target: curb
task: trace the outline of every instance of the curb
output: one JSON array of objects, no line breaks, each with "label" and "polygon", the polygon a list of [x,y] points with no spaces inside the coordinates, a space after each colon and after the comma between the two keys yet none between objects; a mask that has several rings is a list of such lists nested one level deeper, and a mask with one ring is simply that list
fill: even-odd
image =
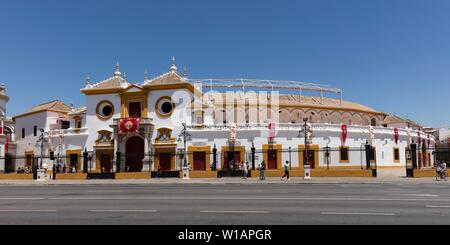
[{"label": "curb", "polygon": [[[333,184],[360,184],[369,185],[378,184],[376,185],[385,184],[399,184],[406,183],[411,184],[438,183],[435,181],[423,181],[417,182],[412,179],[403,179],[399,180],[361,181],[338,181],[340,180],[332,181],[313,181],[315,180],[307,181],[235,181],[193,181],[189,180],[171,181],[135,181],[137,182],[129,181],[103,181],[101,180],[93,182],[86,182],[85,180],[67,181],[62,180],[56,181],[40,182],[30,181],[23,181],[17,182],[13,181],[9,182],[0,182],[0,186],[55,186],[74,185],[78,186],[101,185],[190,185],[188,184],[197,185],[203,184],[214,185],[269,185],[273,184],[282,185],[310,185]],[[425,178],[421,180],[429,180]]]}]

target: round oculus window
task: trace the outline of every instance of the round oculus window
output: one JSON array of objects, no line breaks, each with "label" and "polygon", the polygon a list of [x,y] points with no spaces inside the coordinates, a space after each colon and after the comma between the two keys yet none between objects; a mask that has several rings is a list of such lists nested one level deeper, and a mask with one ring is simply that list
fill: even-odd
[{"label": "round oculus window", "polygon": [[173,106],[171,102],[164,102],[161,107],[161,112],[165,113],[163,114],[168,114],[172,111],[173,107]]},{"label": "round oculus window", "polygon": [[114,111],[113,106],[110,102],[106,101],[102,101],[104,102],[100,102],[97,107],[97,115],[103,119],[111,117]]},{"label": "round oculus window", "polygon": [[170,97],[163,97],[159,99],[157,105],[157,110],[160,115],[164,116],[168,116],[173,112],[174,106],[173,102],[171,101]]}]

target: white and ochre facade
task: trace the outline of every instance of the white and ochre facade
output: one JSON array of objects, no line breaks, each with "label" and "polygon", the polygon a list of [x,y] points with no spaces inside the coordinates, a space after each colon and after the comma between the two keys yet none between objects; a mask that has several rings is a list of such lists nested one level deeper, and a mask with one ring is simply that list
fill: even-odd
[{"label": "white and ochre facade", "polygon": [[[87,150],[92,156],[92,163],[89,167],[95,171],[105,171],[116,170],[117,152],[122,153],[120,171],[140,172],[159,169],[176,171],[181,169],[181,153],[185,143],[179,138],[184,122],[191,137],[187,143],[188,161],[195,171],[210,171],[213,147],[217,149],[216,169],[226,169],[230,156],[237,161],[250,161],[249,156],[252,146],[256,147],[256,162],[267,161],[269,169],[281,169],[284,162],[290,160],[292,168],[303,168],[304,137],[302,133],[305,117],[313,130],[308,149],[316,151],[310,157],[313,168],[326,167],[327,159],[324,154],[325,147],[338,150],[337,154],[330,154],[329,167],[360,167],[364,160],[364,152],[350,149],[362,149],[367,141],[374,148],[373,159],[379,167],[403,167],[406,162],[406,149],[411,141],[418,142],[419,130],[413,122],[380,112],[361,104],[323,96],[326,91],[343,95],[340,90],[308,84],[296,87],[291,83],[282,83],[271,81],[239,80],[233,83],[219,82],[209,79],[188,79],[186,74],[179,74],[174,60],[169,71],[150,80],[145,72],[143,83],[130,83],[122,74],[118,64],[112,77],[96,83],[87,82],[81,92],[86,96],[86,106],[79,108],[74,108],[59,101],[47,103],[15,117],[16,128],[20,131],[25,127],[25,135],[17,141],[17,153],[25,155],[40,155],[40,149],[36,143],[38,135],[33,134],[33,128],[43,128],[49,142],[45,148],[45,155],[50,151],[66,157],[66,166],[76,162],[77,168],[81,168],[81,154]],[[119,129],[121,119],[138,118],[140,127],[133,133],[122,134]],[[269,130],[267,125],[272,122],[276,124],[275,137],[268,141]],[[434,137],[421,132],[421,142],[429,142],[432,149]],[[236,128],[236,141],[230,144],[230,131],[232,127]],[[347,137],[344,143],[342,137],[342,124],[347,125]],[[423,166],[431,166],[434,160],[428,156]],[[303,93],[319,91],[321,96],[310,96]],[[397,128],[399,140],[395,140],[394,128]],[[240,82],[242,88],[235,89]],[[427,148],[427,154],[431,154],[431,150]],[[50,166],[54,162],[47,160]]]},{"label": "white and ochre facade", "polygon": [[0,87],[0,173],[14,172],[15,168],[15,163],[14,158],[16,154],[16,141],[15,128],[12,117],[7,116],[7,105],[9,98],[6,94],[6,88],[4,84],[1,84]]}]

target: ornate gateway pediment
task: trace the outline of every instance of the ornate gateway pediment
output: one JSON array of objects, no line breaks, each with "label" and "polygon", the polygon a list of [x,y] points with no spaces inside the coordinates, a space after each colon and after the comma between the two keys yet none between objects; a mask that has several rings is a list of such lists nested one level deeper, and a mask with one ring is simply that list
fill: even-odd
[{"label": "ornate gateway pediment", "polygon": [[161,143],[173,143],[175,139],[171,137],[172,129],[168,128],[159,128],[158,131],[157,136],[155,140],[156,142]]},{"label": "ornate gateway pediment", "polygon": [[99,131],[98,132],[98,140],[97,138],[96,143],[97,145],[104,144],[102,145],[109,144],[113,144],[112,136],[112,132],[105,130],[101,130]]}]

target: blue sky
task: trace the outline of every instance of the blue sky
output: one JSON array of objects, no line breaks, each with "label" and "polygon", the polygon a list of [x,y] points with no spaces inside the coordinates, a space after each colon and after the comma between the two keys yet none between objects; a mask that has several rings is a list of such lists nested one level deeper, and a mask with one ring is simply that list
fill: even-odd
[{"label": "blue sky", "polygon": [[8,114],[13,115],[23,112],[37,104],[57,98],[80,107],[85,104],[85,96],[79,92],[88,73],[95,82],[111,76],[117,60],[131,82],[142,82],[144,69],[148,68],[150,76],[161,74],[168,69],[172,55],[176,56],[178,68],[187,66],[191,78],[229,78],[238,77],[313,82],[332,85],[344,90],[344,99],[357,102],[385,112],[398,114],[431,126],[450,125],[450,1],[442,0],[419,1],[407,0],[321,0],[299,1],[288,0],[266,1],[213,0],[171,1],[155,1],[79,0],[75,1],[35,0],[0,0],[0,81],[6,84],[9,97]]}]

